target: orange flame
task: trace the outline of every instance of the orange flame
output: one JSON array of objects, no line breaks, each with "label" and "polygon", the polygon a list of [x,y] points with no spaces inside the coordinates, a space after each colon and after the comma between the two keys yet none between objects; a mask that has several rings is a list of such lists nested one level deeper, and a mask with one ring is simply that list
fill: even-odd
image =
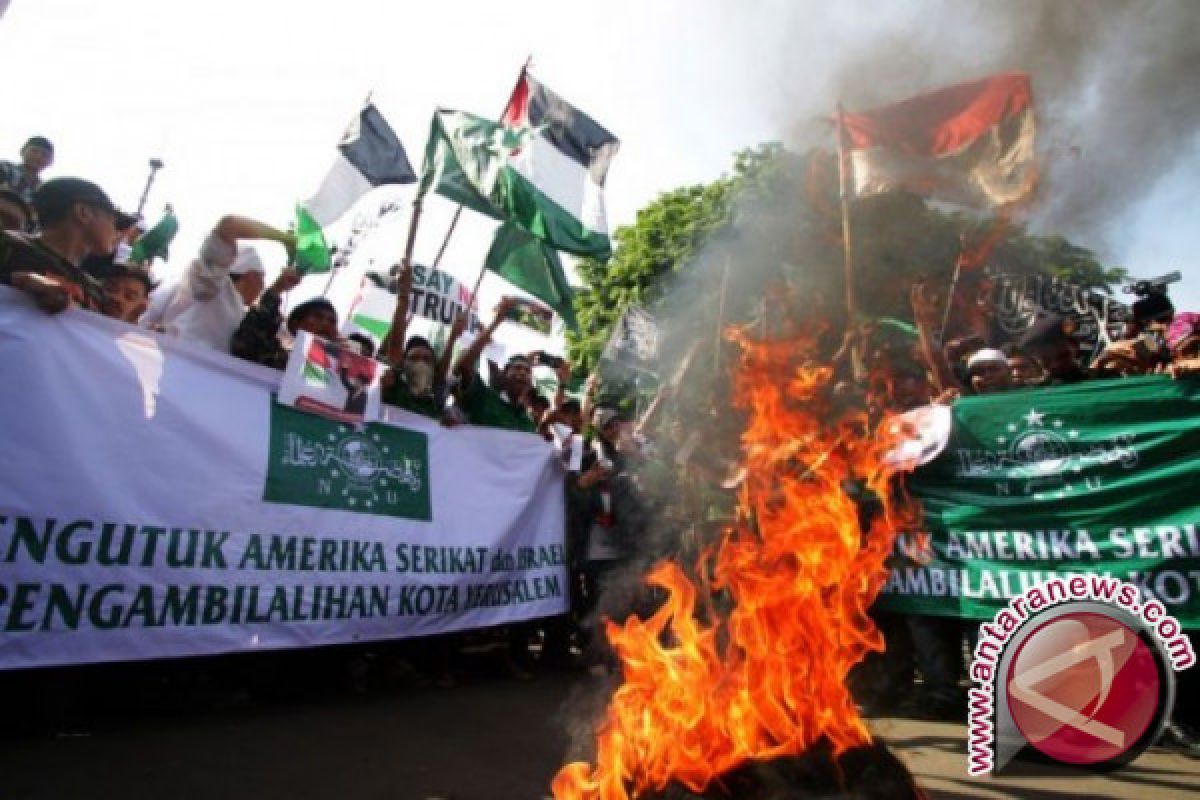
[{"label": "orange flame", "polygon": [[[856,413],[830,425],[829,390],[833,371],[801,361],[814,352],[809,341],[751,341],[744,329],[730,335],[743,348],[735,379],[735,404],[749,413],[742,444],[747,474],[739,499],[739,525],[727,530],[718,546],[701,556],[697,569],[699,588],[675,562],[659,562],[646,580],[667,594],[662,607],[649,618],[607,623],[607,635],[622,663],[623,683],[614,693],[597,733],[597,764],[569,763],[551,784],[556,800],[628,800],[675,782],[698,794],[721,775],[745,762],[800,754],[824,737],[838,754],[871,739],[845,684],[848,671],[870,651],[882,649],[882,638],[866,614],[887,577],[883,562],[893,545],[901,507],[893,505],[883,458],[889,444],[867,434],[866,418]],[[849,480],[862,479],[884,505],[864,535],[857,504],[845,489]],[[718,615],[714,607],[731,605],[731,611]]]}]

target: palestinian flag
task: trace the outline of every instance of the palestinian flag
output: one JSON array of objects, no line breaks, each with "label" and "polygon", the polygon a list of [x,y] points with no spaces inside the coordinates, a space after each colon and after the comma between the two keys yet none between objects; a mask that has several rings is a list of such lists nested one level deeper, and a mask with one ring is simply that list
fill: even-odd
[{"label": "palestinian flag", "polygon": [[321,339],[314,337],[310,343],[303,367],[303,377],[306,384],[322,388],[329,386],[332,379],[333,365]]},{"label": "palestinian flag", "polygon": [[373,104],[368,103],[350,124],[337,147],[338,153],[332,166],[315,195],[304,204],[311,218],[321,226],[328,227],[353,206],[356,201],[371,189],[382,185],[414,183],[416,178],[402,144],[383,116]]},{"label": "palestinian flag", "polygon": [[900,189],[938,200],[973,207],[999,207],[1021,201],[1030,194],[1037,180],[1034,159],[1035,123],[1031,83],[1027,74],[1009,73],[947,87],[887,106],[859,113],[842,112],[840,116],[855,195],[862,196]]},{"label": "palestinian flag", "polygon": [[421,194],[431,189],[468,207],[502,221],[511,220],[553,249],[603,259],[612,254],[602,196],[607,169],[619,145],[616,137],[523,72],[500,124],[464,112],[441,110],[435,113],[424,161]]},{"label": "palestinian flag", "polygon": [[390,329],[397,302],[396,294],[371,282],[368,278],[364,278],[358,296],[352,306],[349,317],[341,332],[345,335],[356,333],[365,334],[373,340],[378,348]]}]

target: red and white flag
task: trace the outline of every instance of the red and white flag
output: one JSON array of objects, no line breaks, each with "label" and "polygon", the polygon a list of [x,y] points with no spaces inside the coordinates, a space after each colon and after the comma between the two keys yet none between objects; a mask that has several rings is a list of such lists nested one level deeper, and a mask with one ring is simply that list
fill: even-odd
[{"label": "red and white flag", "polygon": [[1037,176],[1034,158],[1035,125],[1031,81],[1025,73],[1007,73],[944,88],[890,105],[862,112],[842,112],[841,117],[855,196],[861,196],[901,189],[938,200],[973,207],[1005,206],[1025,199],[1035,186]]}]

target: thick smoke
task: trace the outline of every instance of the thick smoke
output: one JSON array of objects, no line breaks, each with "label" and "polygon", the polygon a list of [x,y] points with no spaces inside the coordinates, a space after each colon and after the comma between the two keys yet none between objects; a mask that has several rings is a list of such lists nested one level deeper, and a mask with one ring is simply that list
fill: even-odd
[{"label": "thick smoke", "polygon": [[[1124,216],[1185,159],[1196,157],[1200,135],[1200,2],[1131,3],[1114,0],[999,0],[981,3],[934,0],[906,3],[778,3],[730,4],[715,12],[727,46],[743,52],[758,79],[745,88],[772,119],[777,135],[794,152],[833,145],[829,118],[839,100],[856,111],[894,102],[924,91],[1002,71],[1026,71],[1033,77],[1043,180],[1037,201],[1029,210],[1033,231],[1059,233],[1102,254],[1118,232]],[[806,249],[822,236],[803,227],[801,208],[789,209],[747,195],[738,205],[735,221],[679,271],[655,309],[665,336],[662,376],[671,376],[694,343],[700,342],[697,358],[666,411],[679,435],[663,433],[657,444],[671,456],[691,431],[704,434],[693,463],[719,475],[737,451],[737,438],[721,435],[741,426],[729,404],[728,369],[737,352],[717,346],[719,328],[729,324],[770,324],[772,302],[811,322],[838,312],[841,290],[831,291],[813,273],[828,273],[828,258]],[[640,580],[651,562],[668,555],[690,566],[699,546],[712,544],[715,528],[657,519],[640,531],[636,555],[607,582],[598,615],[619,620],[654,605]],[[564,708],[568,760],[592,755],[595,726],[617,676],[577,689]],[[784,179],[803,182],[804,170],[788,173]],[[660,507],[679,502],[679,497],[658,497]],[[780,282],[782,268],[794,283]]]},{"label": "thick smoke", "polygon": [[[780,4],[769,30],[764,17],[753,22],[750,37],[775,36],[770,51],[777,53],[762,85],[762,99],[787,139],[802,146],[828,140],[828,127],[812,125],[814,118],[828,115],[839,99],[854,110],[893,102],[933,88],[1002,71],[1026,71],[1032,76],[1039,120],[1039,148],[1043,163],[1043,182],[1037,204],[1030,210],[1035,230],[1060,233],[1103,253],[1120,233],[1125,215],[1185,158],[1195,158],[1200,119],[1200,6],[1188,0],[1173,2],[1127,2],[1123,0],[998,0],[968,3],[947,0],[934,2],[805,5]],[[764,58],[762,39],[746,50]]]}]

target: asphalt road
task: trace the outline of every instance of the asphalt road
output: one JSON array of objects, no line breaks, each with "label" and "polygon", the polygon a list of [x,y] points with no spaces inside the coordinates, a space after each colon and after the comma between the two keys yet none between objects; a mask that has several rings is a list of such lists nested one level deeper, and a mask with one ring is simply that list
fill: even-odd
[{"label": "asphalt road", "polygon": [[[63,728],[0,738],[0,799],[9,800],[135,798],[245,798],[423,800],[541,800],[566,750],[564,703],[574,687],[597,679],[577,673],[542,675],[527,683],[495,675],[474,677],[452,689],[407,687],[375,689],[362,696],[340,691],[219,711],[104,713]],[[887,719],[871,721],[874,729],[893,745],[935,800],[1015,797],[1048,800],[1085,797],[1154,799],[1200,796],[1200,762],[1152,750],[1118,776],[1080,780],[1032,776],[1002,781],[968,779],[963,768],[963,726]]]}]

